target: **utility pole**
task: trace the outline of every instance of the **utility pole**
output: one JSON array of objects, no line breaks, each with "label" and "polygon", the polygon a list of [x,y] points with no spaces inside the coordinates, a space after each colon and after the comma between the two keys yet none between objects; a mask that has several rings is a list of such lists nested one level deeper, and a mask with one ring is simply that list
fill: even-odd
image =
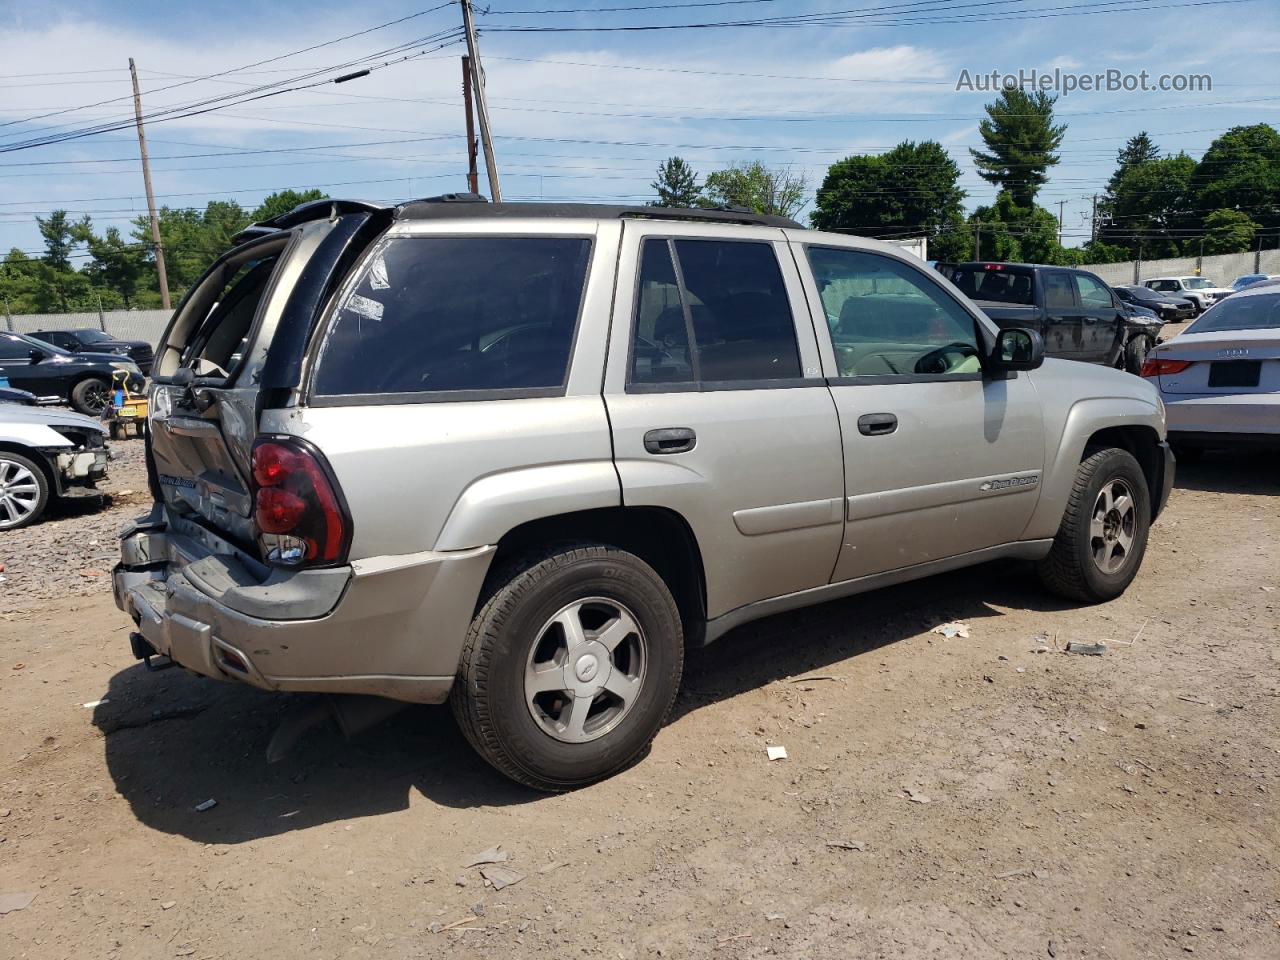
[{"label": "utility pole", "polygon": [[465,55],[461,58],[462,66],[462,86],[465,108],[465,115],[468,163],[467,186],[468,191],[472,193],[479,193],[477,163],[477,145],[474,129],[473,107],[471,92],[471,62],[470,57]]},{"label": "utility pole", "polygon": [[1064,228],[1063,226],[1064,220],[1064,210],[1065,200],[1060,200],[1058,204],[1059,205],[1058,230],[1058,243],[1060,247],[1062,245]]},{"label": "utility pole", "polygon": [[163,309],[167,310],[171,309],[171,304],[162,243],[149,168],[149,164],[143,122],[139,87],[136,69],[133,58],[128,58],[132,81],[136,124],[139,143],[144,184],[148,205],[150,225]]},{"label": "utility pole", "polygon": [[472,78],[472,86],[475,98],[480,130],[480,136],[484,151],[487,175],[492,202],[501,202],[501,193],[495,155],[494,154],[484,81],[484,73],[479,55],[477,38],[472,9],[471,0],[459,0],[462,11]]},{"label": "utility pole", "polygon": [[1091,243],[1097,241],[1097,207],[1098,195],[1095,193],[1092,197],[1091,230]]},{"label": "utility pole", "polygon": [[975,220],[974,226],[975,236],[975,245],[974,260],[976,261],[981,260],[981,221]]}]

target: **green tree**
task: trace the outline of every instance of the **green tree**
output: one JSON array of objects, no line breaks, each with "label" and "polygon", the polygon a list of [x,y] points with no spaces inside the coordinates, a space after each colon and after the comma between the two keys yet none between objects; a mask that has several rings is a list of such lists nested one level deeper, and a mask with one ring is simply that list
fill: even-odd
[{"label": "green tree", "polygon": [[118,295],[123,306],[127,309],[134,307],[138,292],[151,268],[147,256],[147,247],[143,244],[126,242],[117,227],[109,227],[102,236],[96,235],[87,217],[73,229],[76,240],[85,244],[92,259],[82,272],[92,283]]},{"label": "green tree", "polygon": [[1161,154],[1160,149],[1144,130],[1129,139],[1117,154],[1117,167],[1107,185],[1107,196],[1113,196],[1120,182],[1128,171],[1141,165],[1159,159]]},{"label": "green tree", "polygon": [[262,222],[289,212],[301,204],[329,198],[327,194],[317,188],[301,192],[290,190],[280,191],[272,194],[265,198],[259,206],[249,215],[251,222]]},{"label": "green tree", "polygon": [[690,166],[682,157],[674,156],[659,164],[657,171],[657,179],[649,185],[658,194],[658,200],[649,202],[652,207],[665,207],[690,208],[699,206],[703,199],[696,172]]},{"label": "green tree", "polygon": [[1256,124],[1251,126],[1234,127],[1215,139],[1201,159],[1194,172],[1196,185],[1189,206],[1203,214],[1222,209],[1239,209],[1265,229],[1264,242],[1267,246],[1280,245],[1280,132],[1268,124]]},{"label": "green tree", "polygon": [[789,168],[770,168],[757,160],[743,166],[734,165],[707,175],[705,183],[706,203],[711,207],[738,206],[763,214],[792,217],[803,207],[808,184],[807,178],[802,174],[792,173]]},{"label": "green tree", "polygon": [[1237,210],[1223,208],[1213,211],[1204,221],[1204,254],[1228,254],[1248,251],[1252,246],[1260,226],[1245,213]]},{"label": "green tree", "polygon": [[1198,226],[1199,221],[1189,209],[1194,207],[1191,196],[1197,165],[1186,153],[1178,153],[1130,166],[1116,182],[1114,189],[1105,206],[1097,237],[1100,242],[1124,247],[1129,253],[1129,258],[1152,259],[1179,255],[1183,251],[1181,239]]},{"label": "green tree", "polygon": [[36,217],[37,226],[44,242],[45,250],[43,261],[50,266],[58,270],[71,270],[70,257],[76,243],[75,232],[76,223],[70,220],[66,210],[53,210],[48,218]]},{"label": "green tree", "polygon": [[1067,127],[1053,123],[1053,109],[1057,98],[1042,91],[1029,94],[1018,88],[1004,89],[996,100],[984,107],[988,116],[979,123],[979,132],[986,146],[986,151],[970,150],[980,176],[1009,193],[1015,206],[1031,208],[1040,187],[1048,181],[1047,170],[1058,163],[1060,158],[1056,151],[1061,144]]},{"label": "green tree", "polygon": [[978,207],[970,217],[970,230],[980,234],[980,248],[978,252],[982,260],[989,260],[1049,264],[1066,264],[1078,260],[1078,252],[1065,250],[1057,240],[1058,220],[1050,211],[1038,206],[1023,207],[1017,204],[1009,192],[1001,191],[991,205]]},{"label": "green tree", "polygon": [[12,248],[0,264],[0,308],[11,314],[19,314],[35,312],[37,308],[35,294],[36,284],[34,274],[34,266],[39,261],[34,261],[18,248]]},{"label": "green tree", "polygon": [[965,254],[968,232],[962,228],[964,191],[958,186],[961,170],[940,143],[904,141],[882,156],[850,156],[831,165],[817,194],[811,221],[817,229],[849,231],[872,237],[901,237],[925,235],[929,240],[931,252],[941,259],[954,259]]}]

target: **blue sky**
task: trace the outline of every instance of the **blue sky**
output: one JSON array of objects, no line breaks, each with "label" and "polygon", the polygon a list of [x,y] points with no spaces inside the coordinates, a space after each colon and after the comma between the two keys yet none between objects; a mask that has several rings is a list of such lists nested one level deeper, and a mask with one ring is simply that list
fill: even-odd
[{"label": "blue sky", "polygon": [[[1134,94],[1077,92],[1058,101],[1060,119],[1069,124],[1061,159],[1038,202],[1055,211],[1063,200],[1068,244],[1088,238],[1089,195],[1101,191],[1124,139],[1145,128],[1164,149],[1199,155],[1216,134],[1234,125],[1280,121],[1275,65],[1280,51],[1280,5],[1271,0],[1172,8],[1179,0],[1154,0],[1133,12],[944,23],[945,17],[1061,8],[1090,0],[1027,0],[981,5],[965,0],[948,13],[926,12],[923,0],[847,27],[733,28],[640,32],[503,32],[498,28],[524,25],[570,27],[679,24],[883,7],[885,0],[771,0],[611,13],[601,8],[676,3],[680,0],[494,0],[479,21],[505,198],[644,201],[659,160],[680,153],[703,175],[728,163],[759,158],[807,175],[813,192],[830,162],[851,153],[884,151],[905,138],[940,140],[961,165],[969,207],[988,201],[994,191],[974,174],[967,147],[979,144],[976,125],[991,94],[954,90],[958,73],[1024,69],[1212,74],[1213,91]],[[68,0],[57,5],[0,2],[0,147],[31,137],[131,115],[128,99],[22,123],[28,117],[129,96],[127,57],[138,61],[147,110],[222,94],[324,68],[454,27],[460,19],[456,4],[350,40],[244,71],[167,90],[157,88],[260,61],[427,9],[432,0],[230,4],[148,0]],[[306,90],[147,127],[157,199],[171,206],[203,205],[210,198],[235,199],[250,208],[275,188],[319,186],[332,194],[387,201],[465,189],[458,44],[432,51],[433,41],[407,50],[424,54],[341,86]],[[146,206],[131,128],[66,143],[0,153],[0,250],[40,248],[32,214],[62,207],[122,228]],[[521,13],[591,7],[590,13]]]}]

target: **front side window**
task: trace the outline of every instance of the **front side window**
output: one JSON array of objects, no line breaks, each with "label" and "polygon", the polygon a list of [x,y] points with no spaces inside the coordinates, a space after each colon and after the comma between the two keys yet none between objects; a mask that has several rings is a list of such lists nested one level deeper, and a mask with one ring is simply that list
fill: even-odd
[{"label": "front side window", "polygon": [[592,245],[586,237],[402,237],[389,240],[366,264],[356,284],[345,294],[332,319],[317,362],[313,391],[319,396],[431,394],[436,392],[554,390],[565,386]]},{"label": "front side window", "polygon": [[798,379],[801,375],[798,345],[789,299],[773,247],[766,242],[648,239],[642,247],[633,333],[630,378],[632,384],[689,383],[717,384]]},{"label": "front side window", "polygon": [[959,304],[919,271],[890,257],[855,250],[810,246],[806,250],[831,333],[839,377],[848,378],[891,376],[981,374],[975,320]]},{"label": "front side window", "polygon": [[1074,277],[1082,306],[1093,309],[1103,309],[1113,307],[1113,301],[1109,289],[1094,277],[1084,274],[1075,274]]},{"label": "front side window", "polygon": [[1148,284],[1148,288],[1159,291],[1176,291],[1180,289],[1178,282],[1171,280],[1159,280]]}]

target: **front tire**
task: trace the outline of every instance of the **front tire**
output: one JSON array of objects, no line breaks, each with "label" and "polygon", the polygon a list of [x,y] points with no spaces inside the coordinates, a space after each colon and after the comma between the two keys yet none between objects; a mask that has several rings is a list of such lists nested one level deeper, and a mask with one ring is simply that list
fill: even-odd
[{"label": "front tire", "polygon": [[1151,514],[1147,481],[1136,459],[1124,449],[1108,448],[1093,452],[1080,464],[1051,553],[1036,566],[1043,584],[1053,592],[1067,598],[1094,604],[1119,597],[1137,575],[1147,543]]},{"label": "front tire", "polygon": [[12,530],[27,526],[37,521],[45,510],[49,497],[49,484],[44,472],[38,464],[24,456],[8,450],[0,450],[0,530]]},{"label": "front tire", "polygon": [[525,559],[497,575],[497,587],[472,620],[451,698],[455,717],[471,746],[503,775],[535,789],[554,792],[581,787],[625,769],[644,752],[658,732],[674,703],[683,667],[683,634],[677,605],[662,578],[641,558],[612,546],[585,544],[551,550]]},{"label": "front tire", "polygon": [[83,414],[95,417],[100,416],[109,405],[111,397],[111,386],[106,380],[96,377],[89,377],[75,384],[70,395],[70,402],[74,409]]},{"label": "front tire", "polygon": [[1139,375],[1147,356],[1154,344],[1151,338],[1144,336],[1134,336],[1126,345],[1124,353],[1124,368],[1128,373]]}]

